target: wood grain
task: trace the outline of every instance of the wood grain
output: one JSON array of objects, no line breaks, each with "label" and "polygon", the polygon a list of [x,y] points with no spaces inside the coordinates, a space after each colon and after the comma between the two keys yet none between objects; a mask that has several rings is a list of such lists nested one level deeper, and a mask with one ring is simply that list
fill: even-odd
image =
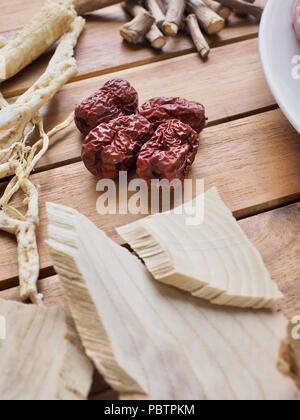
[{"label": "wood grain", "polygon": [[[214,186],[218,187],[224,200],[238,218],[244,217],[285,204],[300,198],[300,169],[299,165],[300,153],[299,135],[292,129],[280,111],[276,110],[206,129],[201,138],[200,149],[191,174],[193,178],[204,179],[207,188]],[[44,242],[47,237],[47,222],[45,212],[45,201],[54,202],[70,206],[83,213],[115,239],[117,238],[114,228],[135,220],[138,216],[129,215],[125,216],[112,215],[100,216],[96,210],[96,203],[100,193],[96,192],[96,181],[86,170],[83,164],[80,162],[33,175],[32,179],[35,184],[39,185],[41,201],[41,225],[38,236],[41,262],[41,268],[50,267],[51,263]],[[13,285],[18,272],[15,245],[14,240],[6,234],[0,234],[0,247],[3,251],[0,255],[0,285],[8,279],[14,279]]]},{"label": "wood grain", "polygon": [[[158,95],[175,96],[182,96],[205,104],[210,125],[223,121],[227,121],[265,109],[271,108],[275,106],[274,100],[265,82],[259,61],[256,39],[239,44],[222,47],[217,49],[209,62],[204,66],[199,66],[197,53],[138,68],[74,83],[68,85],[52,99],[43,111],[47,130],[62,121],[73,111],[76,104],[100,87],[108,79],[114,77],[122,77],[127,79],[133,84],[140,94],[140,103],[150,98]],[[51,147],[39,165],[39,170],[51,168],[80,160],[82,138],[74,125],[56,135],[51,142]],[[213,77],[219,74],[223,77]],[[243,55],[239,52],[243,49]]]},{"label": "wood grain", "polygon": [[248,234],[250,238],[263,255],[265,262],[271,273],[272,277],[277,283],[285,296],[286,297],[281,307],[288,319],[300,314],[300,267],[299,263],[300,247],[300,241],[298,232],[300,231],[300,203],[281,208],[240,221],[241,226]]},{"label": "wood grain", "polygon": [[[44,299],[43,303],[47,306],[60,306],[67,310],[66,302],[64,296],[64,292],[58,276],[51,276],[53,277],[46,278],[39,281],[39,289],[41,293],[43,293]],[[105,382],[103,378],[95,371],[93,380],[93,384],[89,395],[95,395],[97,399],[102,393],[107,391],[109,387]],[[19,301],[19,292],[18,287],[16,287],[0,292],[0,298],[3,299]]]},{"label": "wood grain", "polygon": [[[178,37],[169,39],[167,45],[161,52],[153,50],[147,45],[133,46],[122,41],[119,32],[120,28],[128,19],[121,7],[117,5],[86,16],[87,22],[86,29],[79,42],[77,49],[77,57],[79,73],[73,80],[77,80],[161,60],[195,51],[194,47],[189,37],[182,35]],[[23,1],[13,0],[12,5],[10,1],[4,7],[4,12],[0,17],[0,32],[10,31],[7,35],[11,35],[11,31],[18,29],[24,25],[32,15],[33,7],[38,8],[44,0],[34,0],[34,5],[28,0]],[[211,38],[211,46],[216,47],[228,43],[250,38],[257,35],[258,25],[251,19],[242,19],[232,14],[228,27],[219,34]],[[51,55],[50,51],[14,78],[2,85],[2,89],[6,95],[19,94],[27,88],[43,73]],[[205,66],[198,57],[198,66]],[[258,0],[263,6],[267,0]],[[31,7],[24,7],[24,3],[28,3]]]}]

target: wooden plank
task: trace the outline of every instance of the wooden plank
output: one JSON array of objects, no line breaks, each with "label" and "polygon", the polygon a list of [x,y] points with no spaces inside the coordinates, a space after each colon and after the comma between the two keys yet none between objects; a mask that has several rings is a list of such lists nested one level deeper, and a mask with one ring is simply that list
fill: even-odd
[{"label": "wooden plank", "polygon": [[[76,80],[120,70],[126,68],[153,62],[194,51],[194,47],[189,37],[183,35],[176,38],[170,38],[166,46],[162,52],[155,51],[147,46],[132,46],[122,41],[119,32],[121,26],[127,19],[125,14],[119,5],[118,5],[87,16],[87,27],[79,42],[76,53],[79,67],[79,74],[73,79]],[[20,27],[31,17],[33,8],[43,3],[43,0],[34,0],[34,7],[29,0],[25,0],[25,4],[19,0],[13,0],[12,5],[9,1],[5,7],[4,13],[0,17],[0,31],[11,31]],[[256,36],[258,31],[258,25],[251,19],[246,20],[237,18],[234,14],[227,28],[218,35],[211,38],[211,45],[215,47],[228,43]],[[3,84],[2,89],[5,95],[13,96],[18,95],[32,84],[43,72],[52,53],[48,53],[7,83]],[[198,57],[198,66],[206,66]],[[265,4],[267,0],[259,0],[260,3]],[[31,5],[26,7],[26,3]]]},{"label": "wooden plank", "polygon": [[300,240],[299,236],[300,226],[300,203],[281,208],[240,221],[240,224],[263,255],[266,264],[270,271],[272,277],[277,283],[285,296],[286,297],[281,307],[288,319],[300,314],[300,267],[299,263],[300,247]]},{"label": "wooden plank", "polygon": [[[259,60],[256,40],[250,40],[242,43],[218,48],[208,64],[199,67],[197,54],[191,54],[187,56],[148,65],[138,69],[133,69],[107,76],[95,78],[70,84],[64,87],[44,109],[45,124],[47,129],[59,123],[69,115],[74,109],[76,104],[100,87],[108,78],[121,77],[128,79],[138,90],[141,102],[158,95],[173,96],[183,96],[189,99],[203,102],[206,106],[210,125],[222,121],[226,121],[255,112],[259,109],[268,109],[274,107],[274,100],[265,82]],[[51,168],[59,165],[80,160],[81,136],[77,129],[73,126],[55,136],[52,141],[52,145],[45,157],[40,163],[40,169]]]},{"label": "wooden plank", "polygon": [[[245,217],[300,198],[300,146],[299,135],[295,133],[283,116],[280,111],[277,110],[209,128],[202,135],[200,148],[191,176],[200,179],[204,178],[206,187],[217,186],[226,202],[238,218]],[[40,246],[41,268],[48,268],[51,264],[44,242],[47,237],[47,224],[45,208],[45,202],[49,201],[66,205],[75,208],[90,218],[116,240],[119,240],[113,228],[134,221],[138,216],[129,215],[123,216],[110,215],[102,216],[96,212],[96,204],[99,194],[96,190],[96,183],[94,177],[87,172],[82,163],[74,164],[39,173],[32,176],[33,182],[40,186],[41,196],[41,225],[38,236]],[[0,255],[0,284],[8,279],[16,278],[18,272],[16,252],[14,240],[6,234],[0,234],[0,247],[2,251]]]}]

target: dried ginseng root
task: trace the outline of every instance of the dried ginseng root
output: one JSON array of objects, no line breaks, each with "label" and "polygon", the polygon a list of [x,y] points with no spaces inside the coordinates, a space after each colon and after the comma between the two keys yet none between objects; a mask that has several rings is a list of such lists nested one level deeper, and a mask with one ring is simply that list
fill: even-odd
[{"label": "dried ginseng root", "polygon": [[193,129],[199,133],[204,129],[206,121],[205,113],[205,109],[203,105],[183,98],[163,97],[156,97],[158,98],[153,98],[146,102],[139,108],[138,112],[150,121],[156,129],[161,124],[172,119],[177,119],[186,124],[191,126]]},{"label": "dried ginseng root", "polygon": [[[78,71],[74,54],[74,48],[85,25],[85,21],[82,17],[77,17],[72,24],[69,31],[62,38],[44,74],[22,95],[12,104],[8,105],[1,110],[0,115],[0,130],[6,130],[18,126],[24,127],[35,117],[42,106],[54,96],[61,87],[71,79]],[[3,137],[0,141],[0,146],[5,143]]]},{"label": "dried ginseng root", "polygon": [[[295,325],[290,324],[288,328],[288,332],[287,337],[282,343],[279,359],[278,366],[281,372],[288,377],[292,378],[295,382],[300,391],[300,339],[293,338],[293,330],[296,330]],[[299,335],[299,328],[297,328],[297,335]]]},{"label": "dried ginseng root", "polygon": [[100,124],[109,122],[117,117],[135,114],[138,108],[138,94],[134,88],[127,81],[120,79],[114,79],[109,81],[95,93],[78,105],[75,110],[75,123],[83,135],[87,135],[89,132]]},{"label": "dried ginseng root", "polygon": [[[20,296],[23,301],[29,299],[34,303],[40,303],[42,296],[38,294],[37,283],[39,272],[39,258],[36,237],[36,231],[39,221],[38,191],[29,179],[31,173],[35,168],[37,164],[47,151],[49,146],[49,137],[70,124],[73,119],[73,115],[64,122],[51,130],[48,135],[44,132],[43,123],[39,115],[39,110],[47,100],[51,99],[55,94],[77,71],[76,62],[74,58],[74,48],[85,23],[80,16],[74,20],[69,31],[62,38],[45,72],[36,83],[13,104],[8,104],[0,94],[0,129],[11,128],[9,132],[0,138],[0,160],[4,163],[0,164],[0,180],[11,175],[12,179],[8,183],[0,199],[0,229],[16,236],[17,242],[20,289]],[[18,191],[22,192],[25,197],[24,203],[27,210],[24,215],[10,202]],[[40,134],[40,139],[30,147],[27,143],[29,136],[37,127]],[[33,126],[29,130],[29,123]]]},{"label": "dried ginseng root", "polygon": [[44,6],[20,32],[6,42],[4,46],[0,51],[0,81],[7,80],[15,75],[35,60],[52,46],[63,34],[69,30],[71,24],[74,20],[76,16],[75,10],[71,0],[49,0]]},{"label": "dried ginseng root", "polygon": [[140,115],[131,115],[117,118],[106,124],[104,123],[99,125],[88,134],[82,148],[82,159],[87,169],[99,179],[103,178],[110,179],[115,179],[118,175],[120,171],[127,171],[131,169],[135,166],[138,155],[145,142],[151,137],[152,131],[151,125],[149,121]]},{"label": "dried ginseng root", "polygon": [[220,197],[216,189],[212,189],[196,198],[191,209],[195,212],[195,217],[189,222],[185,205],[168,213],[158,214],[118,229],[120,235],[144,261],[149,270],[156,280],[186,291],[197,297],[208,300],[215,304],[257,309],[264,308],[274,308],[283,297],[276,284],[271,280],[267,269],[259,252],[251,243]]},{"label": "dried ginseng root", "polygon": [[72,320],[67,318],[62,308],[54,307],[44,307],[33,305],[27,305],[0,299],[0,315],[4,318],[6,335],[2,341],[0,336],[0,400],[86,400],[91,386],[93,374],[93,368],[83,350]]},{"label": "dried ginseng root", "polygon": [[150,183],[152,179],[165,179],[169,181],[178,180],[183,181],[189,172],[197,153],[199,144],[198,134],[188,125],[184,124],[178,120],[170,120],[161,124],[152,137],[142,148],[137,159],[137,176]]},{"label": "dried ginseng root", "polygon": [[173,288],[154,281],[141,262],[126,249],[116,244],[86,218],[72,209],[48,203],[49,229],[49,248],[57,271],[66,291],[66,297],[85,350],[107,382],[119,393],[121,399],[185,400],[294,400],[298,392],[292,381],[279,373],[276,366],[281,337],[285,334],[287,323],[281,313],[259,312],[230,308],[218,308]]}]

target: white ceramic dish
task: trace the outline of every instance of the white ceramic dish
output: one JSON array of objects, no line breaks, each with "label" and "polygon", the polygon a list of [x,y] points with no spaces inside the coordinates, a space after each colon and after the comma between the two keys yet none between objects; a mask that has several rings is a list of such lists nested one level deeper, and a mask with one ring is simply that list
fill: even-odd
[{"label": "white ceramic dish", "polygon": [[300,133],[300,44],[295,35],[291,21],[291,13],[292,5],[294,0],[268,0],[268,2],[261,22],[259,40],[260,38],[260,51],[261,59],[266,78],[270,88],[278,104],[295,129]]}]

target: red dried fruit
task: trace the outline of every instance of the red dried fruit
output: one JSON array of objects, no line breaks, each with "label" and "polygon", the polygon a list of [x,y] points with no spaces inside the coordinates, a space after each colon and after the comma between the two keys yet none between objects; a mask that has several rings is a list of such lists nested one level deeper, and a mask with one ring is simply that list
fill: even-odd
[{"label": "red dried fruit", "polygon": [[142,147],[137,162],[137,175],[143,179],[150,183],[152,179],[166,179],[170,181],[177,179],[183,180],[188,173],[193,163],[196,156],[199,144],[198,135],[196,131],[192,129],[189,125],[185,124],[178,120],[169,120],[159,126],[152,138]]},{"label": "red dried fruit", "polygon": [[205,126],[206,120],[204,106],[196,102],[190,101],[183,98],[178,98],[159,97],[149,100],[140,107],[138,112],[150,121],[156,129],[161,124],[170,119],[177,119],[190,126],[199,133],[202,131]]},{"label": "red dried fruit", "polygon": [[120,79],[114,79],[109,81],[99,90],[76,107],[75,112],[75,121],[76,125],[82,134],[86,135],[99,124],[106,123],[115,118],[125,115],[136,114],[138,107],[138,94],[134,88],[127,81]]},{"label": "red dried fruit", "polygon": [[89,171],[99,179],[103,178],[110,179],[115,179],[118,175],[119,171],[126,171],[131,169],[135,164],[139,153],[144,143],[150,138],[153,133],[150,122],[140,115],[132,115],[130,116],[120,117],[108,123],[101,124],[90,132],[86,138],[82,148],[82,158],[85,165]]}]

